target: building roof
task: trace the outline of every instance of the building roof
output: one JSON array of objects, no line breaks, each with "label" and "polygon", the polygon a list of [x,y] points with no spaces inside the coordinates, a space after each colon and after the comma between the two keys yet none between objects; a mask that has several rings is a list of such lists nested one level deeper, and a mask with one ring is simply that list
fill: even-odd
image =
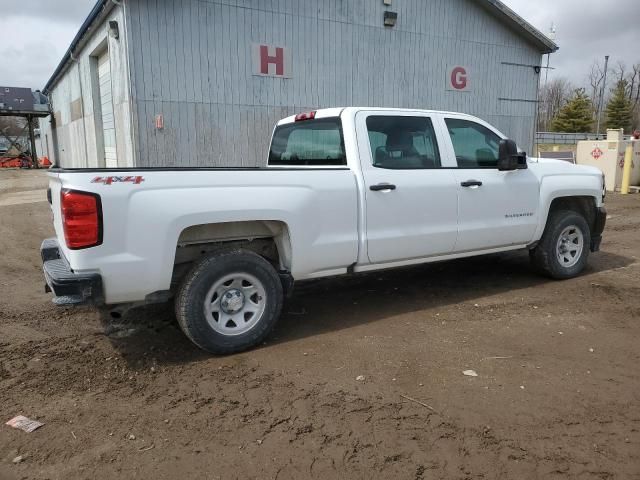
[{"label": "building roof", "polygon": [[500,0],[481,0],[480,3],[492,14],[501,21],[514,29],[518,33],[538,47],[543,54],[552,53],[558,50],[558,45],[552,40],[529,23],[523,18],[511,9]]},{"label": "building roof", "polygon": [[[491,14],[496,18],[511,28],[517,33],[540,49],[542,54],[552,53],[558,50],[558,46],[549,38],[533,26],[507,6],[501,0],[471,0],[477,2]],[[98,0],[83,23],[63,58],[43,89],[43,93],[48,94],[60,75],[64,70],[69,61],[72,60],[77,47],[81,44],[84,38],[94,25],[99,17],[106,15],[113,7],[115,2],[108,0]]]},{"label": "building roof", "polygon": [[74,54],[77,54],[76,48],[81,44],[88,32],[92,29],[98,18],[109,12],[115,4],[109,0],[98,0],[81,26],[66,52],[42,91],[45,95],[49,94],[51,89],[57,81],[58,78],[65,69],[67,65],[73,58]]}]

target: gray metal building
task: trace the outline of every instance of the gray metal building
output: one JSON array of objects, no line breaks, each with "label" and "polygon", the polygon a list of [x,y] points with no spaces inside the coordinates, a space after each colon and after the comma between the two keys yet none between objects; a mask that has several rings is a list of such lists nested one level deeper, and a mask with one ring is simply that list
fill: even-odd
[{"label": "gray metal building", "polygon": [[48,154],[62,166],[251,166],[264,165],[272,126],[280,117],[321,107],[344,106],[405,107],[459,111],[481,116],[501,129],[527,150],[532,148],[542,55],[556,51],[556,45],[498,0],[99,0],[46,86],[54,111],[53,122],[42,122],[42,137]]}]

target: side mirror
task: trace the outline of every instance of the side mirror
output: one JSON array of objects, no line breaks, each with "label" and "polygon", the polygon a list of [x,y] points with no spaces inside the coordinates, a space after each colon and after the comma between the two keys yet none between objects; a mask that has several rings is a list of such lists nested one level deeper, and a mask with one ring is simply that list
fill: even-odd
[{"label": "side mirror", "polygon": [[499,148],[498,171],[510,171],[528,168],[526,158],[526,153],[518,152],[517,145],[513,140],[507,139],[500,140]]}]

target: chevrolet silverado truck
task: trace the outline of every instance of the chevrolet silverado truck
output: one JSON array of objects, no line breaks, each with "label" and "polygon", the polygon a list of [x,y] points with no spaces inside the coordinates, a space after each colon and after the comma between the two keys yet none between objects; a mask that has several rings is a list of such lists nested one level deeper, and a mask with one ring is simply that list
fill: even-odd
[{"label": "chevrolet silverado truck", "polygon": [[111,308],[174,300],[177,320],[187,337],[200,348],[216,354],[228,354],[255,346],[266,338],[280,315],[283,301],[295,282],[522,249],[528,250],[535,269],[554,279],[568,279],[583,272],[590,252],[598,251],[606,219],[604,180],[600,170],[559,161],[529,158],[498,130],[482,120],[466,114],[433,111],[350,107],[318,110],[282,119],[274,129],[266,168],[233,168],[51,169],[48,194],[57,238],[44,240],[41,250],[47,287],[58,304],[90,303]]}]

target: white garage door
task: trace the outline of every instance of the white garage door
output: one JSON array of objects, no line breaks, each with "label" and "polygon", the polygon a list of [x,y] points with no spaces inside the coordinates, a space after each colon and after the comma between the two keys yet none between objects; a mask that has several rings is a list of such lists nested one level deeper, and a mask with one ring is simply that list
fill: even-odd
[{"label": "white garage door", "polygon": [[104,144],[105,164],[106,168],[117,168],[116,136],[112,93],[110,64],[108,52],[104,52],[98,59],[99,91],[101,107],[102,123]]}]

